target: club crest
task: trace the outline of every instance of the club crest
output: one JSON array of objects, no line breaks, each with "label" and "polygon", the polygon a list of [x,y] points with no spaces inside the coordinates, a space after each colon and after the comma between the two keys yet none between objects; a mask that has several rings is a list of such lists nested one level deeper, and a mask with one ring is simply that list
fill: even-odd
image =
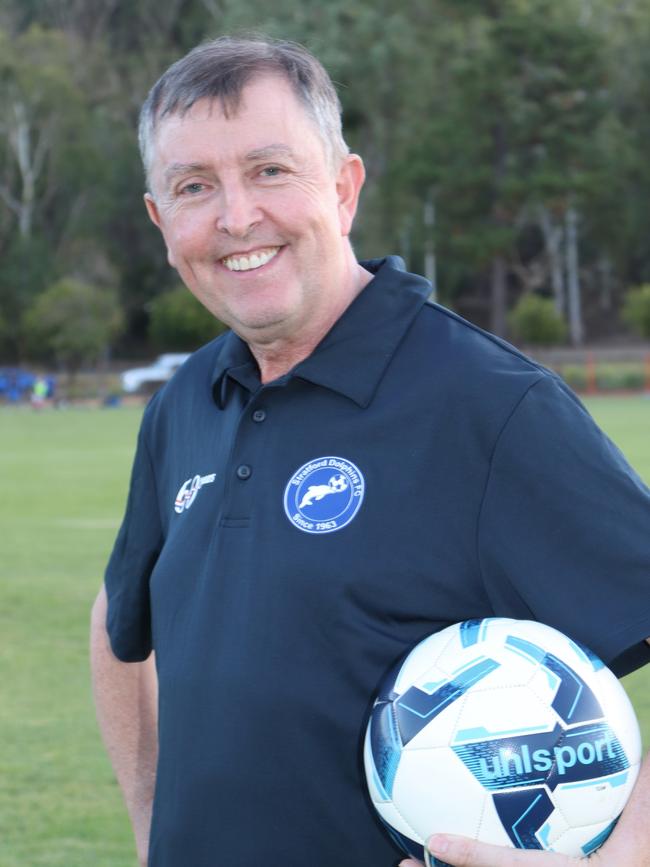
[{"label": "club crest", "polygon": [[298,469],[288,482],[284,494],[284,506],[286,515],[293,525],[304,532],[315,534],[329,533],[343,528],[354,519],[362,503],[365,489],[365,483],[362,473],[354,464],[340,457],[327,456],[311,460]]}]

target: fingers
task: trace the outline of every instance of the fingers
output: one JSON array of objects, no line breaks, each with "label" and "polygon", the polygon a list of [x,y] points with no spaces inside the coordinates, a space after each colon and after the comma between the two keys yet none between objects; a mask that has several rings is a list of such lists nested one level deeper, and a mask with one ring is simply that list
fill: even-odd
[{"label": "fingers", "polygon": [[[544,851],[512,849],[487,844],[466,838],[448,835],[434,835],[428,842],[427,847],[434,857],[454,867],[569,867],[577,864],[577,861],[566,856]],[[409,867],[418,862],[408,861],[403,863]]]}]

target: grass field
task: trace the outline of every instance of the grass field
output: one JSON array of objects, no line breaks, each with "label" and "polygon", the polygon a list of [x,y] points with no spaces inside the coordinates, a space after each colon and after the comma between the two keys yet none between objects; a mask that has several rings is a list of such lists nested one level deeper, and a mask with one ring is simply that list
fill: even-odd
[{"label": "grass field", "polygon": [[[140,412],[136,409],[42,412],[0,409],[0,475],[3,493],[0,503],[0,799],[0,866],[8,867],[136,867],[130,832],[118,790],[100,744],[91,703],[87,657],[88,616],[121,515]],[[646,479],[650,482],[650,400],[609,398],[590,401],[590,409]],[[646,744],[650,745],[650,667],[625,681],[643,723]]]}]

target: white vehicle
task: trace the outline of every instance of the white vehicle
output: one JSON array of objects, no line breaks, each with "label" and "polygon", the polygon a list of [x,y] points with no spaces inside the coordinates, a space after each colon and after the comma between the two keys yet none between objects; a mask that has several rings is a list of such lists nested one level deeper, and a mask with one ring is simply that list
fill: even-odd
[{"label": "white vehicle", "polygon": [[189,353],[168,353],[159,356],[150,366],[131,369],[123,372],[121,376],[122,388],[126,393],[134,393],[142,389],[146,386],[150,388],[153,386],[160,385],[169,380],[172,375],[189,357]]}]

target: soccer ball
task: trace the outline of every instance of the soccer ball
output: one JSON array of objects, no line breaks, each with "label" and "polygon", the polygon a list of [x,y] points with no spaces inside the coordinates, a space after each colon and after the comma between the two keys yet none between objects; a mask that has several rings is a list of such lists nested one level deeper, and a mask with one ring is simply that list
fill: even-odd
[{"label": "soccer ball", "polygon": [[641,741],[637,720],[626,693],[612,672],[590,651],[549,626],[499,617],[458,623],[420,642],[386,678],[373,707],[366,732],[364,758],[367,781],[372,802],[392,836],[408,853],[432,866],[445,867],[424,850],[423,844],[433,832],[457,833],[497,845],[553,851],[574,857],[586,857],[606,840],[627,800],[637,777],[641,760]]}]

